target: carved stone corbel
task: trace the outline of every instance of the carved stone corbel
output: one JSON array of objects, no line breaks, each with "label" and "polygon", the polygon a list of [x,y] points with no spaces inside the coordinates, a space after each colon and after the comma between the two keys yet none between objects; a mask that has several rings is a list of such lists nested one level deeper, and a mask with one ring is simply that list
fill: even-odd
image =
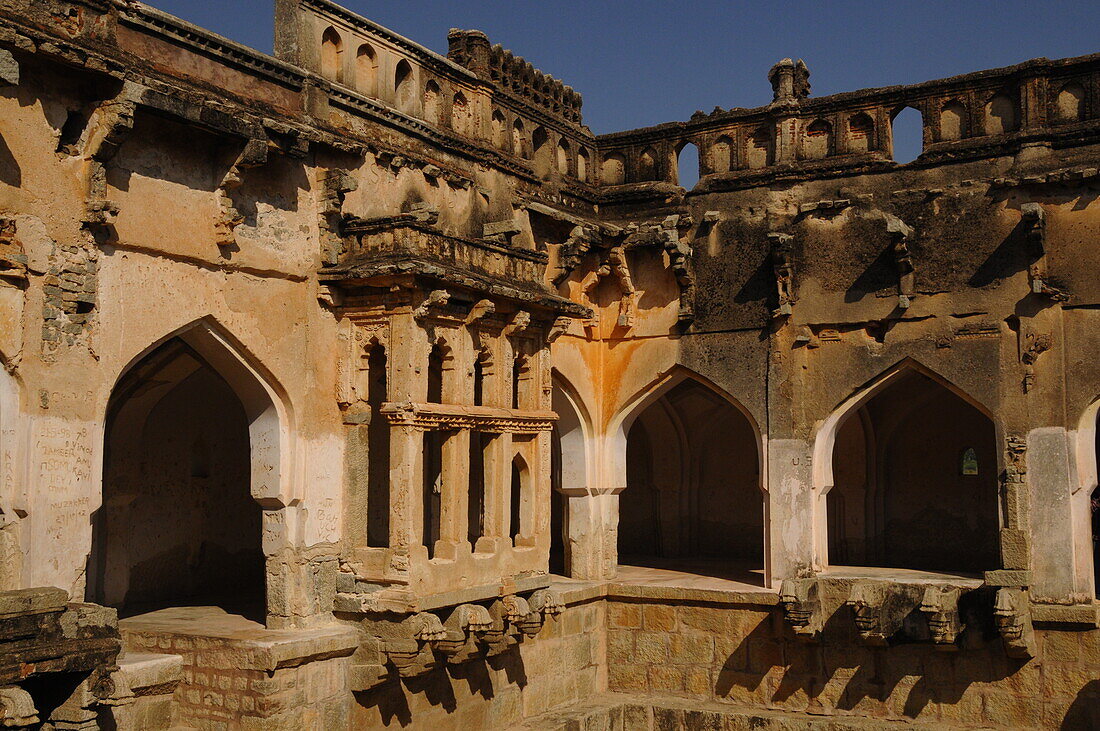
[{"label": "carved stone corbel", "polygon": [[572,230],[567,240],[558,248],[558,257],[557,272],[552,281],[555,286],[560,286],[582,262],[584,256],[593,249],[600,246],[601,238],[598,229],[577,224]]},{"label": "carved stone corbel", "polygon": [[115,156],[133,128],[137,105],[133,98],[135,90],[127,84],[118,96],[100,105],[94,112],[90,121],[84,155],[86,161],[86,188],[83,224],[94,233],[103,233],[103,229],[111,224],[118,212],[118,206],[107,199],[108,188],[106,171],[107,165]]},{"label": "carved stone corbel", "polygon": [[1045,211],[1039,203],[1030,202],[1021,205],[1021,223],[1024,233],[1028,255],[1032,260],[1028,270],[1032,293],[1046,297],[1056,302],[1068,302],[1069,294],[1051,285],[1047,280],[1046,274],[1045,227]]},{"label": "carved stone corbel", "polygon": [[930,586],[925,589],[919,610],[926,617],[930,636],[937,649],[947,651],[958,651],[956,640],[963,629],[963,624],[959,610],[958,602],[963,590],[957,587]]},{"label": "carved stone corbel", "polygon": [[545,338],[547,343],[551,344],[567,331],[571,322],[571,318],[562,316],[555,319],[547,330]]},{"label": "carved stone corbel", "polygon": [[890,638],[905,626],[907,620],[913,612],[921,606],[923,598],[923,589],[919,585],[872,581],[855,581],[852,585],[849,596],[845,603],[851,610],[857,631],[863,643],[872,646],[886,646]]},{"label": "carved stone corbel", "polygon": [[798,640],[809,643],[818,641],[824,624],[824,619],[820,597],[820,588],[817,580],[812,578],[786,579],[782,581],[779,594],[779,602],[784,612],[784,617],[793,630]]},{"label": "carved stone corbel", "polygon": [[692,262],[692,247],[679,236],[679,229],[690,223],[690,216],[669,216],[662,223],[662,229],[666,236],[664,247],[669,257],[670,267],[680,288],[680,301],[678,315],[678,322],[682,327],[694,321],[695,316],[694,312],[696,284]]},{"label": "carved stone corbel", "polygon": [[1035,364],[1041,354],[1053,347],[1053,337],[1049,334],[1030,333],[1025,338],[1025,344],[1021,354],[1021,361],[1024,367],[1023,389],[1025,393],[1030,392],[1034,385],[1035,379]]},{"label": "carved stone corbel", "polygon": [[343,206],[347,194],[358,189],[358,181],[347,171],[340,169],[332,169],[323,173],[319,225],[323,260],[325,265],[335,265],[345,250],[343,238],[343,225],[344,221]]},{"label": "carved stone corbel", "polygon": [[559,594],[551,589],[540,589],[532,593],[528,601],[531,610],[540,614],[544,617],[557,617],[564,611],[565,606]]},{"label": "carved stone corbel", "polygon": [[1006,653],[1009,657],[1024,659],[1034,657],[1036,652],[1035,636],[1031,618],[1029,597],[1025,589],[1018,587],[1001,587],[997,589],[994,611],[994,620],[1004,645]]},{"label": "carved stone corbel", "polygon": [[33,699],[27,691],[15,685],[0,688],[0,726],[6,729],[28,729],[37,725],[39,721],[38,714]]},{"label": "carved stone corbel", "polygon": [[465,324],[472,325],[487,316],[493,314],[496,310],[496,305],[491,301],[487,299],[482,299],[473,305],[465,320]]},{"label": "carved stone corbel", "polygon": [[28,275],[28,260],[21,242],[17,236],[17,222],[13,219],[0,217],[0,280],[18,286],[26,285]]},{"label": "carved stone corbel", "polygon": [[431,291],[427,296],[413,312],[415,318],[419,320],[430,316],[434,311],[443,308],[450,300],[450,293],[445,290],[440,289]]},{"label": "carved stone corbel", "polygon": [[795,300],[794,293],[794,286],[795,266],[793,256],[793,235],[773,232],[768,234],[772,264],[776,283],[778,299],[778,306],[772,313],[773,318],[780,318],[790,316],[793,311],[792,306]]},{"label": "carved stone corbel", "polygon": [[535,637],[541,629],[543,622],[543,613],[533,611],[526,599],[517,595],[508,595],[503,598],[502,603],[503,616],[509,626],[515,627],[521,634],[518,638],[524,637]]},{"label": "carved stone corbel", "polygon": [[10,51],[4,49],[0,49],[0,86],[18,86],[20,82],[20,67],[18,62]]},{"label": "carved stone corbel", "polygon": [[913,234],[913,229],[895,216],[887,214],[886,225],[886,230],[892,241],[891,247],[898,279],[898,308],[904,310],[910,307],[912,298],[915,294],[915,269],[908,243]]},{"label": "carved stone corbel", "polygon": [[254,138],[248,140],[220,183],[216,191],[219,208],[219,218],[215,221],[216,243],[220,248],[235,245],[234,230],[244,222],[244,216],[236,207],[232,199],[232,191],[238,188],[243,182],[242,177],[245,170],[261,166],[267,162],[269,144],[267,138]]},{"label": "carved stone corbel", "polygon": [[483,238],[489,241],[507,246],[511,246],[513,237],[521,233],[522,229],[517,223],[514,218],[501,221],[485,223],[483,226]]}]

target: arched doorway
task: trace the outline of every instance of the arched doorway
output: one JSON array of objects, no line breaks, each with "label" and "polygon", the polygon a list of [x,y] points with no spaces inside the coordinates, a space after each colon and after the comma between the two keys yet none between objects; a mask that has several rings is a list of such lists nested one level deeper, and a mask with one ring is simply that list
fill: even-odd
[{"label": "arched doorway", "polygon": [[758,436],[748,417],[715,391],[688,377],[666,391],[642,409],[628,429],[626,443],[626,488],[619,497],[618,562],[624,565],[660,565],[670,560],[698,573],[721,571],[721,575],[761,584],[764,561],[764,503],[760,483]]},{"label": "arched doorway", "polygon": [[985,413],[929,374],[915,368],[904,368],[883,381],[882,385],[837,424],[831,456],[832,484],[826,495],[829,564],[834,565],[867,566],[935,571],[979,572],[999,567],[998,467],[995,424]]},{"label": "arched doorway", "polygon": [[576,499],[584,499],[588,491],[586,422],[582,416],[577,395],[554,374],[552,397],[552,409],[558,416],[552,434],[551,465],[551,517],[550,572],[561,575],[573,575],[573,562],[569,550],[570,515],[569,502],[571,495]]},{"label": "arched doorway", "polygon": [[281,441],[278,415],[263,386],[241,375],[249,371],[226,348],[224,339],[202,323],[157,345],[126,370],[114,389],[107,410],[104,451],[103,502],[95,517],[89,599],[118,608],[123,617],[171,606],[204,605],[263,621],[265,613],[265,557],[261,543],[264,514],[257,499],[278,502]]},{"label": "arched doorway", "polygon": [[[1091,492],[1089,504],[1091,520],[1091,534],[1094,595],[1100,599],[1100,485]],[[1094,465],[1100,465],[1100,411],[1097,412],[1096,422],[1094,452]]]}]

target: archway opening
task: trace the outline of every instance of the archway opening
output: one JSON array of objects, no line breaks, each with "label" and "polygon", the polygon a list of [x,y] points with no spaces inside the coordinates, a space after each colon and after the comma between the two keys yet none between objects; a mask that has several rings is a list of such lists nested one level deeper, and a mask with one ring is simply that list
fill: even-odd
[{"label": "archway opening", "polygon": [[562,575],[571,575],[573,563],[569,550],[570,495],[579,500],[586,499],[588,483],[587,474],[587,445],[582,417],[572,397],[555,377],[552,392],[552,409],[558,416],[552,432],[551,467],[551,517],[550,572]]},{"label": "archway opening", "polygon": [[668,390],[640,413],[627,431],[626,458],[626,487],[619,499],[618,551],[620,564],[674,568],[762,585],[764,560],[764,508],[756,431],[748,418],[728,401],[698,382],[688,378]]},{"label": "archway opening", "polygon": [[923,116],[918,110],[911,107],[903,107],[892,116],[891,127],[892,155],[895,162],[903,164],[917,159],[923,151]]},{"label": "archway opening", "polygon": [[258,416],[245,403],[254,397],[238,392],[202,353],[177,336],[151,351],[119,381],[110,399],[106,421],[103,504],[96,516],[93,555],[96,564],[89,591],[95,601],[118,608],[122,616],[186,605],[216,606],[228,612],[263,621],[265,613],[265,559],[261,547],[262,511],[251,495],[254,447],[250,429],[258,423]]},{"label": "archway opening", "polygon": [[[1094,574],[1094,595],[1100,600],[1100,485],[1090,495],[1092,553]],[[1100,414],[1098,412],[1096,429],[1094,459],[1100,465]]]},{"label": "archway opening", "polygon": [[838,426],[832,453],[833,485],[826,495],[829,561],[833,565],[864,566],[950,572],[979,572],[999,567],[998,469],[995,425],[987,415],[933,378],[910,369],[890,381]]},{"label": "archway opening", "polygon": [[337,82],[343,82],[343,43],[339,33],[334,28],[330,27],[322,33],[321,56],[321,70],[324,77]]},{"label": "archway opening", "polygon": [[677,160],[677,180],[679,185],[687,190],[692,190],[698,182],[701,174],[699,150],[695,144],[688,142],[679,149]]}]

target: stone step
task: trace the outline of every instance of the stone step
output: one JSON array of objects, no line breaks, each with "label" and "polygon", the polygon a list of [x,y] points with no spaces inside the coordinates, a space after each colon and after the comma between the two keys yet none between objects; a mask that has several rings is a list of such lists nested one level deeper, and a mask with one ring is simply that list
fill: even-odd
[{"label": "stone step", "polygon": [[711,729],[729,731],[869,731],[880,729],[904,729],[908,731],[942,729],[941,725],[853,716],[828,716],[786,711],[759,709],[720,703],[679,698],[606,693],[594,697],[583,703],[552,710],[528,719],[516,731],[688,731],[696,729]]},{"label": "stone step", "polygon": [[111,712],[117,731],[184,731],[187,727],[178,726],[179,713],[175,697],[176,690],[183,679],[183,659],[181,655],[132,652],[126,652],[119,660],[119,669],[115,675],[116,686],[121,702],[112,708]]}]

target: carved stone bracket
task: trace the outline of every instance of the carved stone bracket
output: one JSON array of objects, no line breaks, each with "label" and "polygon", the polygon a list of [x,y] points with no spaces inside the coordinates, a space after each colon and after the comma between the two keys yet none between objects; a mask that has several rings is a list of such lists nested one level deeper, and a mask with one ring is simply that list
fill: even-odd
[{"label": "carved stone bracket", "polygon": [[898,279],[898,308],[904,310],[910,307],[912,298],[915,294],[915,269],[908,243],[913,234],[913,229],[898,218],[887,213],[886,224],[886,230],[892,241],[892,252]]},{"label": "carved stone bracket", "polygon": [[128,84],[118,96],[100,105],[95,111],[90,122],[83,154],[86,160],[86,189],[83,222],[86,228],[96,233],[102,233],[103,229],[111,224],[118,212],[118,206],[107,199],[107,181],[106,166],[115,156],[133,128],[137,105],[135,98],[138,91]]},{"label": "carved stone bracket", "polygon": [[267,162],[269,142],[266,138],[256,138],[248,140],[220,183],[216,191],[219,208],[219,218],[215,221],[216,243],[220,248],[235,245],[234,230],[243,223],[245,217],[236,207],[232,199],[232,192],[242,184],[242,177],[245,170],[261,166]]},{"label": "carved stone bracket", "polygon": [[358,182],[347,170],[335,169],[323,172],[319,224],[323,261],[327,265],[335,265],[344,251],[343,233],[344,221],[343,205],[347,194],[358,189]]},{"label": "carved stone bracket", "polygon": [[997,589],[994,611],[994,620],[1008,656],[1023,659],[1034,657],[1036,653],[1035,637],[1032,623],[1028,593],[1026,589],[1015,587],[1001,587]]},{"label": "carved stone bracket", "polygon": [[487,299],[483,299],[474,304],[465,320],[466,325],[472,325],[486,317],[496,312],[496,306],[492,301]]},{"label": "carved stone bracket", "polygon": [[0,49],[0,85],[5,86],[18,86],[20,81],[20,67],[18,62],[10,51],[4,49]]},{"label": "carved stone bracket", "polygon": [[551,344],[567,331],[572,320],[571,318],[562,316],[555,319],[547,331],[546,336],[546,343]]},{"label": "carved stone bracket", "polygon": [[0,217],[0,280],[19,286],[23,285],[27,282],[28,260],[21,242],[17,237],[17,225],[14,219]]},{"label": "carved stone bracket", "polygon": [[636,308],[636,291],[627,260],[624,246],[618,245],[605,250],[597,267],[585,280],[581,289],[585,304],[592,310],[593,316],[584,323],[591,335],[599,331],[600,317],[599,309],[593,298],[593,294],[603,279],[611,277],[618,286],[620,292],[619,309],[616,326],[622,328],[629,329],[635,324]]},{"label": "carved stone bracket", "polygon": [[1023,389],[1025,393],[1030,392],[1034,386],[1035,378],[1035,365],[1040,355],[1053,347],[1053,336],[1045,333],[1030,333],[1024,337],[1025,343],[1020,356],[1024,369]]},{"label": "carved stone bracket", "polygon": [[483,226],[483,238],[489,241],[500,244],[510,246],[512,238],[521,233],[522,229],[517,223],[514,218],[500,221],[485,223]]},{"label": "carved stone bracket", "polygon": [[859,581],[853,583],[846,604],[851,610],[858,634],[865,644],[873,646],[886,646],[889,639],[905,626],[914,611],[923,606],[924,588],[918,585],[884,581]]},{"label": "carved stone bracket", "polygon": [[1045,242],[1046,236],[1045,211],[1039,203],[1031,202],[1022,204],[1021,209],[1021,226],[1024,232],[1028,256],[1033,260],[1028,269],[1032,293],[1046,297],[1055,302],[1066,302],[1069,298],[1069,294],[1051,285],[1047,279]]},{"label": "carved stone bracket", "polygon": [[779,599],[786,621],[792,628],[797,638],[803,642],[818,642],[825,620],[823,615],[820,589],[817,579],[811,578],[802,579],[784,579],[780,588]]},{"label": "carved stone bracket", "polygon": [[435,312],[447,305],[450,300],[450,293],[445,290],[439,289],[430,292],[414,311],[414,317],[418,320],[429,317]]},{"label": "carved stone bracket", "polygon": [[29,729],[39,723],[38,713],[33,699],[28,692],[17,686],[7,686],[0,689],[0,726],[6,729]]},{"label": "carved stone bracket", "polygon": [[567,241],[559,247],[558,256],[557,272],[552,280],[554,285],[558,286],[567,279],[580,264],[588,252],[601,246],[601,239],[599,230],[594,227],[579,225],[573,228]]},{"label": "carved stone bracket", "polygon": [[964,626],[959,610],[958,602],[963,590],[957,587],[930,586],[925,589],[919,609],[926,618],[931,639],[938,649],[948,651],[959,650],[956,641]]},{"label": "carved stone bracket", "polygon": [[794,293],[794,286],[795,266],[793,256],[793,236],[783,233],[773,232],[768,234],[772,264],[777,289],[778,301],[778,306],[772,313],[773,318],[780,318],[790,316],[793,311],[792,306],[795,300]]}]

